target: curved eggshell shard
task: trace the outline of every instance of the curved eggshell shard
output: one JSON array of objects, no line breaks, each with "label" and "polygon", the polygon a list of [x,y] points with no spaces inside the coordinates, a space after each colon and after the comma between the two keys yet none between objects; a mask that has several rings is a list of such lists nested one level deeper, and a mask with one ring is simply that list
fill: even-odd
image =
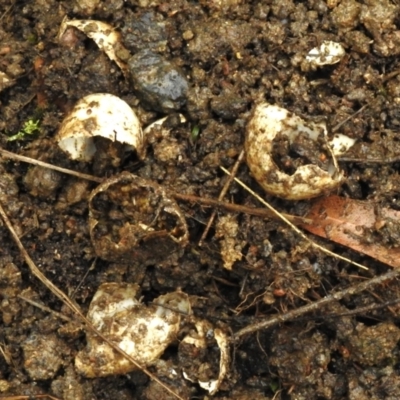
[{"label": "curved eggshell shard", "polygon": [[333,137],[329,142],[330,145],[333,153],[336,156],[340,156],[344,154],[355,144],[356,140],[347,136],[343,134],[336,133]]},{"label": "curved eggshell shard", "polygon": [[306,57],[306,61],[313,65],[318,66],[330,65],[338,63],[342,59],[345,54],[345,50],[341,44],[336,42],[330,41],[323,41],[321,45],[309,51],[308,55]]},{"label": "curved eggshell shard", "polygon": [[230,362],[229,339],[226,333],[220,329],[214,329],[211,323],[206,320],[197,320],[195,323],[195,329],[192,329],[182,340],[179,345],[183,346],[188,345],[197,348],[200,353],[205,353],[209,344],[209,339],[208,335],[212,333],[220,351],[219,370],[218,377],[215,379],[212,378],[206,381],[202,381],[198,379],[201,375],[204,379],[204,370],[207,363],[198,363],[190,366],[190,371],[183,369],[183,374],[184,378],[192,382],[198,382],[200,387],[208,391],[212,396],[218,391],[221,384],[228,372]]},{"label": "curved eggshell shard", "polygon": [[70,113],[62,122],[56,137],[59,147],[69,155],[71,159],[83,161],[90,161],[94,156],[96,149],[93,138],[98,136],[123,143],[135,149],[139,157],[142,158],[144,153],[144,139],[139,120],[134,112],[126,102],[116,96],[106,93],[98,93],[89,95],[78,101]]},{"label": "curved eggshell shard", "polygon": [[59,41],[62,36],[68,27],[75,27],[94,41],[101,50],[105,52],[110,59],[115,62],[125,75],[127,75],[127,65],[117,56],[117,52],[124,48],[121,42],[121,36],[119,32],[115,30],[112,26],[104,22],[95,20],[68,20],[68,17],[63,19],[58,35]]},{"label": "curved eggshell shard", "polygon": [[306,199],[318,196],[337,187],[343,179],[343,174],[335,169],[332,173],[323,170],[316,165],[312,164],[303,165],[297,168],[293,175],[289,175],[279,169],[273,160],[272,155],[273,140],[280,132],[288,136],[289,140],[292,140],[301,133],[306,133],[312,140],[316,140],[322,132],[326,137],[326,125],[305,121],[287,110],[277,106],[264,103],[257,106],[247,126],[245,145],[247,163],[254,177],[266,192],[279,197],[292,200]]},{"label": "curved eggshell shard", "polygon": [[[136,299],[139,288],[136,284],[120,283],[105,283],[100,286],[90,305],[87,317],[95,328],[115,343],[125,352],[133,358],[139,365],[146,366],[151,364],[159,358],[171,342],[175,340],[180,327],[181,316],[180,312],[190,313],[190,303],[186,294],[178,291],[161,296],[154,300],[154,305],[147,306]],[[90,332],[87,332],[87,347],[76,355],[75,364],[78,372],[90,378],[129,373],[137,368],[134,364],[120,354],[115,352],[109,345]]]},{"label": "curved eggshell shard", "polygon": [[[163,127],[163,123],[168,119],[168,116],[162,118],[155,121],[147,126],[143,131],[143,132],[145,136],[149,133],[150,133],[153,128],[160,129],[162,129],[161,130],[163,134],[162,136],[168,136],[171,130],[171,129]],[[183,123],[187,122],[186,118],[181,114],[178,114],[180,122],[183,124]]]},{"label": "curved eggshell shard", "polygon": [[92,243],[97,256],[109,261],[118,262],[138,263],[143,266],[153,265],[166,266],[181,255],[188,242],[189,234],[185,218],[180,208],[174,199],[167,193],[163,187],[152,181],[136,176],[125,171],[106,180],[93,190],[89,198],[89,226]]}]

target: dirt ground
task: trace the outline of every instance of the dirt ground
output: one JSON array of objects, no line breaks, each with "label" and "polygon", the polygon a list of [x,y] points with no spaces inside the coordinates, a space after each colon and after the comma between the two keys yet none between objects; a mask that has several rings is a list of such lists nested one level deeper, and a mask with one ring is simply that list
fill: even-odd
[{"label": "dirt ground", "polygon": [[[214,334],[221,332],[229,338],[248,325],[306,306],[331,294],[390,271],[389,266],[327,240],[308,235],[326,248],[368,267],[366,271],[320,252],[281,221],[185,200],[184,195],[217,200],[227,178],[220,166],[231,170],[243,149],[246,125],[256,104],[264,101],[284,107],[303,118],[325,119],[328,126],[358,141],[339,163],[347,178],[334,194],[373,203],[378,213],[381,206],[400,211],[400,73],[400,3],[395,0],[265,0],[261,1],[229,0],[112,0],[108,1],[0,0],[0,103],[0,144],[5,150],[93,176],[112,179],[125,170],[150,183],[134,190],[132,184],[117,184],[112,194],[92,194],[98,183],[3,157],[0,166],[0,201],[30,256],[45,276],[79,305],[85,315],[99,286],[105,283],[137,284],[142,304],[149,304],[159,296],[179,290],[189,296],[193,315],[208,327],[204,347],[184,345],[186,334],[201,335],[193,317],[182,316],[178,331],[159,361],[146,367],[183,398],[206,399],[212,396],[197,381],[218,377],[220,353]],[[228,372],[214,398],[248,400],[400,399],[399,306],[364,309],[396,300],[400,292],[400,281],[393,279],[284,323],[231,340]],[[32,274],[4,224],[0,228],[0,398],[42,398],[46,395],[68,400],[111,399],[173,399],[172,395],[139,370],[108,376],[87,377],[77,370],[75,358],[87,345],[88,338],[71,311]],[[91,93],[111,93],[123,99],[136,111],[143,127],[167,115],[168,135],[153,129],[146,138],[147,155],[142,161],[133,153],[113,153],[106,145],[91,162],[73,161],[57,146],[55,136],[62,121],[78,100]],[[59,27],[66,16],[71,19],[91,19],[107,22],[120,32],[125,50],[120,53],[131,69],[127,77],[84,33],[73,28],[58,39]],[[113,242],[137,211],[124,211],[128,189],[143,197],[140,212],[155,204],[159,214],[168,211],[158,234],[116,247]],[[178,94],[147,95],[145,86],[149,75],[144,59],[150,52],[160,65],[157,74],[173,71],[178,77]],[[312,201],[286,201],[264,193],[242,161],[236,176],[283,213],[305,215]],[[327,39],[343,44],[346,55],[336,64],[313,69],[304,61],[307,53]],[[223,200],[248,207],[262,207],[259,202],[234,182]],[[400,246],[397,220],[388,239],[383,235],[374,238],[394,248]],[[201,236],[214,209],[217,217],[205,238]],[[97,234],[90,231],[89,220],[94,216],[99,221]],[[182,123],[177,113],[181,113],[187,121]],[[94,355],[87,363],[99,362]],[[89,195],[93,197],[89,216]]]}]

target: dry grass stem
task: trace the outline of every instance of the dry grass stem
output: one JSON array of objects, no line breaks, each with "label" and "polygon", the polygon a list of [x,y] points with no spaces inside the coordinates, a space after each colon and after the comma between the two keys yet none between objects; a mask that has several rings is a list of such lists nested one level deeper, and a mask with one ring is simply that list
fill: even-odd
[{"label": "dry grass stem", "polygon": [[7,158],[28,163],[51,169],[56,171],[74,176],[83,179],[100,183],[105,179],[91,175],[82,173],[72,170],[56,166],[52,164],[40,161],[32,158],[19,155],[5,150],[0,147],[0,154]]},{"label": "dry grass stem", "polygon": [[[237,159],[236,162],[233,167],[230,175],[224,185],[218,198],[219,201],[222,201],[226,194],[233,180],[233,179],[236,175],[239,167],[245,155],[244,150],[242,150]],[[209,219],[205,229],[199,241],[199,246],[201,246],[206,237],[213,222],[216,216],[216,214],[217,210],[214,209]]]},{"label": "dry grass stem", "polygon": [[71,320],[70,318],[62,314],[51,309],[50,308],[30,299],[23,297],[25,296],[18,295],[17,297],[30,304],[37,308],[54,315],[55,316],[67,322],[70,322]]}]

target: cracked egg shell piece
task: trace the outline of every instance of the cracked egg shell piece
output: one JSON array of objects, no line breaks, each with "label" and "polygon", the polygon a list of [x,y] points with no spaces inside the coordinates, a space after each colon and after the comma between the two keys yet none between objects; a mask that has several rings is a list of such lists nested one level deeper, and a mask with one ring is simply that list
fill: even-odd
[{"label": "cracked egg shell piece", "polygon": [[[285,133],[291,141],[301,133],[305,133],[313,140],[317,140],[320,133],[327,135],[325,124],[306,121],[283,108],[266,103],[262,103],[256,107],[247,127],[245,143],[246,160],[250,170],[254,177],[266,192],[279,197],[292,200],[306,199],[318,196],[337,187],[343,179],[343,173],[334,168],[332,173],[325,171],[313,164],[309,164],[298,167],[292,176],[279,169],[273,160],[272,155],[273,140],[278,133]],[[346,137],[350,141],[345,141],[342,136],[336,134],[333,145],[341,154],[355,142],[351,139]]]},{"label": "cracked egg shell piece", "polygon": [[110,59],[115,62],[125,75],[127,75],[127,66],[117,55],[117,51],[123,49],[123,46],[121,42],[121,35],[110,25],[104,22],[95,20],[69,20],[65,17],[61,24],[58,36],[59,41],[68,27],[74,27],[84,33],[88,37],[94,41],[101,50],[105,52]]},{"label": "cracked egg shell piece", "polygon": [[306,57],[306,61],[313,65],[320,66],[336,64],[342,59],[345,54],[345,50],[343,46],[339,43],[331,41],[325,41],[318,47],[316,47],[309,51],[308,55]]},{"label": "cracked egg shell piece", "polygon": [[220,352],[219,374],[217,379],[212,379],[208,381],[199,381],[199,386],[204,389],[209,391],[210,395],[213,395],[217,393],[221,384],[223,380],[226,376],[228,372],[230,360],[229,345],[229,340],[227,336],[223,331],[219,329],[214,330],[215,339],[217,342]]},{"label": "cracked egg shell piece", "polygon": [[142,158],[144,151],[144,138],[138,117],[126,102],[116,96],[106,93],[99,93],[86,96],[77,102],[73,109],[61,124],[56,137],[57,142],[60,148],[69,155],[71,159],[83,161],[90,161],[93,157],[96,151],[95,144],[93,140],[94,136],[99,136],[126,144],[135,149],[139,158]]},{"label": "cracked egg shell piece", "polygon": [[[212,395],[216,394],[222,382],[228,373],[230,361],[229,342],[228,336],[220,329],[214,329],[211,323],[206,320],[197,320],[195,323],[195,330],[190,331],[189,334],[184,337],[181,343],[186,343],[194,346],[204,351],[207,347],[207,337],[210,332],[213,334],[218,346],[220,353],[219,369],[218,378],[205,381],[197,380],[200,387],[206,390]],[[184,378],[192,382],[197,382],[194,377],[190,377],[186,370],[182,370]],[[199,366],[199,374],[204,365]]]},{"label": "cracked egg shell piece", "polygon": [[[94,296],[90,305],[87,317],[95,328],[115,343],[141,365],[146,366],[151,364],[159,358],[171,342],[175,340],[180,326],[181,315],[173,309],[190,314],[190,304],[187,295],[179,291],[174,292],[163,295],[154,300],[154,305],[147,306],[134,299],[139,290],[138,285],[123,283],[106,283],[101,285]],[[137,367],[120,354],[116,352],[94,334],[87,332],[87,347],[78,353],[75,359],[75,365],[78,372],[89,378],[129,373]],[[168,308],[163,307],[165,304]]]}]

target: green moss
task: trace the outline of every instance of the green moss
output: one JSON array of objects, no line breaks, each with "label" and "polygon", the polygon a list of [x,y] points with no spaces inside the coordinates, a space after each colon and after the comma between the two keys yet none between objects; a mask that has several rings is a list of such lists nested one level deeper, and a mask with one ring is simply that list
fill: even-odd
[{"label": "green moss", "polygon": [[27,39],[27,40],[31,45],[35,45],[36,44],[38,40],[37,41],[37,36],[33,33],[32,33],[28,35],[26,39]]},{"label": "green moss", "polygon": [[40,128],[39,126],[40,124],[40,120],[32,118],[25,122],[21,130],[16,134],[11,136],[7,139],[8,141],[25,140],[31,136],[38,133]]}]

